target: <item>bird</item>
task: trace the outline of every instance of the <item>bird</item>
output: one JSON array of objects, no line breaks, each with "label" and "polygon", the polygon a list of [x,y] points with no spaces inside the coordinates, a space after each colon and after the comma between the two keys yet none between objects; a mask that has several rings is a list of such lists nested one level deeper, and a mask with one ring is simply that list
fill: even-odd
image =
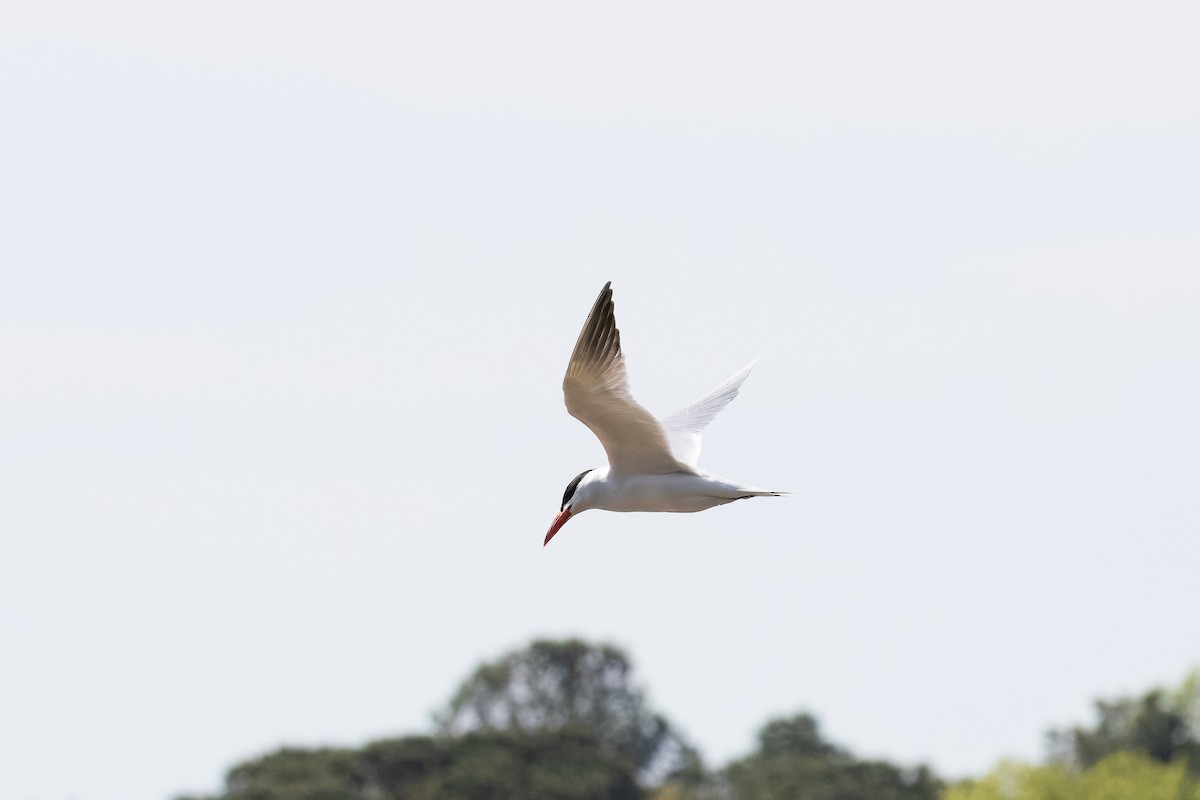
[{"label": "bird", "polygon": [[738,393],[743,382],[757,362],[757,358],[721,384],[685,408],[659,420],[636,401],[630,391],[623,351],[615,319],[612,286],[609,280],[596,299],[574,346],[563,382],[564,399],[568,412],[595,433],[607,455],[608,465],[582,471],[566,487],[559,510],[546,533],[544,547],[570,519],[590,508],[619,512],[696,512],[742,499],[787,494],[743,485],[705,472],[697,467],[703,430]]}]

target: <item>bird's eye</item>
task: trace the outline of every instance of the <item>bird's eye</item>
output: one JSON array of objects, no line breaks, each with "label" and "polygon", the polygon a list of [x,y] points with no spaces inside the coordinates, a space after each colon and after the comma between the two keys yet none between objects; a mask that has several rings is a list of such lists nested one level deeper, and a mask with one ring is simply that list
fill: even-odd
[{"label": "bird's eye", "polygon": [[582,472],[573,479],[568,485],[564,493],[562,503],[560,507],[560,511],[564,510],[574,495],[577,488],[584,476],[593,470],[589,469]]}]

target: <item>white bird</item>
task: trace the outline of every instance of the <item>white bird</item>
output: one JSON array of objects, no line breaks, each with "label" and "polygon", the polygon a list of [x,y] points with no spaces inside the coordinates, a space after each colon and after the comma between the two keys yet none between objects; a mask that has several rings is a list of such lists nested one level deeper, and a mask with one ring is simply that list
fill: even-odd
[{"label": "white bird", "polygon": [[734,397],[756,362],[752,363],[687,407],[659,421],[637,402],[630,392],[609,281],[596,300],[574,347],[563,383],[565,403],[570,414],[585,424],[598,437],[608,456],[608,466],[583,471],[567,485],[560,508],[543,540],[546,545],[571,517],[591,508],[623,512],[696,512],[741,499],[782,494],[739,484],[704,472],[697,467],[703,429]]}]

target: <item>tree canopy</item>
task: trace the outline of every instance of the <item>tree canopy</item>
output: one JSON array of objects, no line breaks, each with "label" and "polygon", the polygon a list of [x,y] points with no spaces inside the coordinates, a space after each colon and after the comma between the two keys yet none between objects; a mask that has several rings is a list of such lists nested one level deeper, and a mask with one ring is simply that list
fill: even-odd
[{"label": "tree canopy", "polygon": [[1092,767],[1110,755],[1126,751],[1140,753],[1161,763],[1184,762],[1193,774],[1200,774],[1200,670],[1195,670],[1175,689],[1155,688],[1136,698],[1125,697],[1108,700],[1098,700],[1095,705],[1097,720],[1093,727],[1081,726],[1051,731],[1048,737],[1052,759],[1079,769]]},{"label": "tree canopy", "polygon": [[817,720],[808,713],[770,721],[759,731],[757,751],[748,757],[732,763],[724,771],[723,775],[731,800],[918,800],[935,800],[942,785],[925,766],[907,770],[885,761],[858,760],[846,750],[822,738]]},{"label": "tree canopy", "polygon": [[225,792],[213,800],[469,800],[640,800],[644,792],[626,763],[605,753],[597,738],[585,729],[573,728],[551,733],[475,732],[454,739],[418,736],[372,742],[361,749],[284,749],[235,766],[227,775]]},{"label": "tree canopy", "polygon": [[1005,762],[982,779],[965,781],[949,788],[942,800],[1200,800],[1200,781],[1189,775],[1185,763],[1179,762],[1168,765],[1140,753],[1125,751],[1107,756],[1088,768],[1078,772],[1060,763],[1034,766]]},{"label": "tree canopy", "polygon": [[687,767],[696,757],[693,749],[662,715],[650,711],[643,691],[632,682],[632,665],[626,653],[610,645],[595,645],[575,639],[560,641],[541,640],[482,665],[462,684],[438,719],[442,733],[455,736],[472,731],[516,731],[528,733],[548,733],[577,727],[594,733],[607,753],[627,761],[650,783]]},{"label": "tree canopy", "polygon": [[462,684],[438,718],[438,735],[406,737],[373,742],[359,749],[285,749],[236,765],[227,775],[225,792],[212,800],[631,800],[641,800],[646,788],[667,775],[700,770],[698,755],[662,716],[650,710],[643,692],[632,681],[632,663],[622,651],[609,645],[593,645],[575,639],[563,641],[538,641],[478,667]]},{"label": "tree canopy", "polygon": [[434,734],[385,739],[356,748],[284,748],[233,766],[219,795],[198,800],[937,800],[1200,800],[1200,670],[1174,689],[1157,688],[1137,697],[1098,701],[1096,724],[1052,731],[1049,763],[1042,765],[1003,763],[982,778],[945,785],[925,766],[907,768],[882,760],[864,760],[825,738],[815,717],[804,713],[769,720],[759,731],[755,751],[716,770],[706,770],[696,751],[663,716],[651,709],[644,692],[634,683],[631,659],[617,647],[574,640],[537,641],[479,666],[466,678],[436,718]]},{"label": "tree canopy", "polygon": [[947,790],[943,800],[1200,800],[1200,671],[1193,671],[1177,689],[1154,688],[1140,696],[1096,701],[1096,724],[1053,730],[1049,734],[1050,764],[1034,765],[1004,762],[983,778],[959,782]]}]

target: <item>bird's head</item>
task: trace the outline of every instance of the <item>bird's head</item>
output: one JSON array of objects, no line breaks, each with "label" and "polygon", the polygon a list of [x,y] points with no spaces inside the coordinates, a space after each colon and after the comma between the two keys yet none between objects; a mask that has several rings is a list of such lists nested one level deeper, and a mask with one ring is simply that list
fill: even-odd
[{"label": "bird's head", "polygon": [[560,510],[555,517],[546,535],[544,542],[544,547],[572,516],[590,508],[589,501],[590,493],[590,477],[595,470],[589,469],[579,474],[568,484],[564,493]]}]

